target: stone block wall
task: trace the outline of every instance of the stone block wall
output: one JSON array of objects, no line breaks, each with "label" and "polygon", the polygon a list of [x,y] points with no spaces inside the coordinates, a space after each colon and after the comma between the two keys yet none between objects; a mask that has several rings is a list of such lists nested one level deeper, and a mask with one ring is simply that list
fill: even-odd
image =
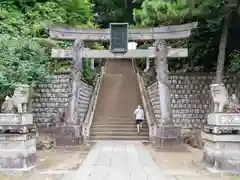
[{"label": "stone block wall", "polygon": [[[171,84],[171,104],[173,116],[173,120],[175,124],[180,124],[184,129],[189,129],[193,126],[199,128],[200,128],[202,123],[206,123],[207,114],[211,111],[211,103],[212,103],[209,86],[214,79],[214,75],[208,74],[192,74],[188,73],[182,74],[175,73],[170,75],[169,79]],[[155,82],[147,88],[148,90],[149,97],[151,101],[155,115],[157,121],[161,122],[161,113],[159,96],[158,91],[158,86],[157,82]],[[233,93],[237,92],[237,82],[235,77],[225,77],[224,82],[227,88],[230,95]]]},{"label": "stone block wall", "polygon": [[[71,89],[71,83],[70,85],[71,79],[69,73],[64,73],[66,74],[57,74],[53,76],[52,80],[48,83],[40,84],[36,89],[35,87],[35,92],[39,95],[33,99],[33,106],[34,120],[39,128],[47,128],[52,126],[55,120],[56,115],[57,116],[61,109],[67,110],[68,102],[70,97]],[[78,112],[78,116],[80,121],[83,121],[87,112],[90,98],[91,98],[92,91],[93,87],[89,85],[84,82],[81,82],[81,89],[79,99]]]}]

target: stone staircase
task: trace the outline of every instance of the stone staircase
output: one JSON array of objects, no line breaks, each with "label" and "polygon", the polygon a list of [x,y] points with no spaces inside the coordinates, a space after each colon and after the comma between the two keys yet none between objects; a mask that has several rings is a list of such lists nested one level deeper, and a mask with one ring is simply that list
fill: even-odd
[{"label": "stone staircase", "polygon": [[142,131],[138,135],[135,123],[133,112],[137,106],[141,101],[140,93],[136,75],[133,71],[132,66],[131,60],[120,59],[116,59],[112,60],[108,60],[106,66],[106,71],[102,82],[95,113],[90,132],[90,140],[133,140],[148,141],[148,130],[147,125],[144,125]]}]

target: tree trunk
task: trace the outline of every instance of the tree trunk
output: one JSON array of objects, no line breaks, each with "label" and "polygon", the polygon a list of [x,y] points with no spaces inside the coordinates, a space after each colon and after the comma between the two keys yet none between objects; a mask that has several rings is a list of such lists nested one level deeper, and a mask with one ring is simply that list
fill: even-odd
[{"label": "tree trunk", "polygon": [[224,64],[226,52],[227,39],[228,35],[229,22],[230,14],[229,14],[225,17],[224,21],[222,33],[219,46],[218,59],[217,63],[216,78],[216,83],[219,84],[222,82],[223,75],[224,71]]}]

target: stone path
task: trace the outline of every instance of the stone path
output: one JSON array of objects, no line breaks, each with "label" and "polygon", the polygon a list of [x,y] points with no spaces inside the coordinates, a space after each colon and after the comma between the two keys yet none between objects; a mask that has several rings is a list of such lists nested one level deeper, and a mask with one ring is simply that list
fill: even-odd
[{"label": "stone path", "polygon": [[70,178],[65,178],[71,180],[170,180],[162,174],[164,173],[153,160],[151,154],[147,151],[142,143],[138,142],[98,142],[93,148],[88,155],[84,161],[81,166],[74,175]]}]

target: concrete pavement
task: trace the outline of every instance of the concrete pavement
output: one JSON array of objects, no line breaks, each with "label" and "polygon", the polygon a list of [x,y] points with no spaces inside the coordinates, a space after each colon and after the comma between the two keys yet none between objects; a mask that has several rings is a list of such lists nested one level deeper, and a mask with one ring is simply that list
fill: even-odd
[{"label": "concrete pavement", "polygon": [[142,143],[138,142],[115,142],[99,142],[95,144],[95,145],[86,158],[79,169],[70,177],[65,179],[70,180],[165,180],[170,179],[163,175],[163,170],[156,164],[151,155],[146,149]]}]

